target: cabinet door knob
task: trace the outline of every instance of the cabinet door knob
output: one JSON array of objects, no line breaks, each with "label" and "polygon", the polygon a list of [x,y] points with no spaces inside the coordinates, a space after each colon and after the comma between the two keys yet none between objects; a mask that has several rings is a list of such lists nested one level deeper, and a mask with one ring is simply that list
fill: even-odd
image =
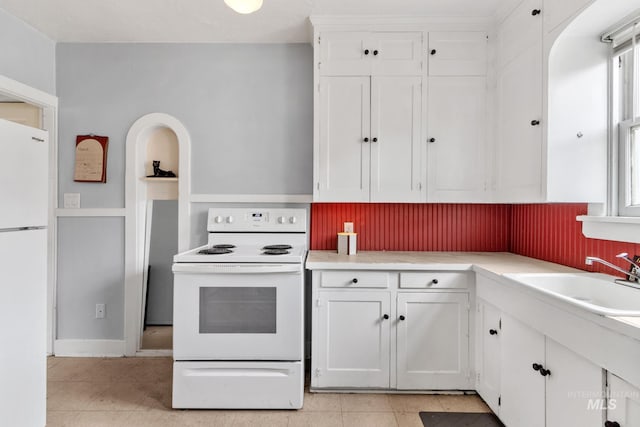
[{"label": "cabinet door knob", "polygon": [[428,142],[433,143],[437,140],[434,138],[429,138]]},{"label": "cabinet door knob", "polygon": [[377,137],[373,137],[375,138],[372,138],[372,142],[377,142],[378,141]]},{"label": "cabinet door knob", "polygon": [[604,424],[605,427],[620,427],[620,424],[616,421],[606,421]]},{"label": "cabinet door knob", "polygon": [[531,122],[531,126],[536,126],[540,124],[540,121],[538,120],[532,120]]},{"label": "cabinet door knob", "polygon": [[365,49],[364,52],[365,55],[368,55],[370,51],[367,49]]},{"label": "cabinet door knob", "polygon": [[389,315],[388,314],[384,314],[383,317],[384,321],[385,320],[389,319]]},{"label": "cabinet door knob", "polygon": [[498,334],[497,330],[493,329],[490,329],[489,331],[490,335],[496,335]]},{"label": "cabinet door knob", "polygon": [[533,363],[532,368],[536,371],[540,371],[542,369],[542,365],[541,365],[537,363]]},{"label": "cabinet door knob", "polygon": [[542,376],[545,377],[551,374],[550,370],[543,368],[541,368],[540,371],[539,371]]},{"label": "cabinet door knob", "polygon": [[363,141],[365,142],[369,142],[369,138],[367,137],[365,137]]},{"label": "cabinet door knob", "polygon": [[432,49],[430,52],[431,55],[435,55],[437,51],[436,49]]},{"label": "cabinet door knob", "polygon": [[378,55],[379,51],[378,50],[374,50],[373,53],[373,55]]},{"label": "cabinet door knob", "polygon": [[358,283],[358,279],[357,278],[353,278],[351,282],[355,284],[356,283]]},{"label": "cabinet door knob", "polygon": [[540,9],[533,9],[531,13],[532,16],[540,15],[541,11]]},{"label": "cabinet door knob", "polygon": [[406,319],[404,315],[400,315],[399,318],[399,320],[404,321]]},{"label": "cabinet door knob", "polygon": [[438,280],[439,279],[434,279],[430,282],[433,284],[437,284],[439,283]]}]

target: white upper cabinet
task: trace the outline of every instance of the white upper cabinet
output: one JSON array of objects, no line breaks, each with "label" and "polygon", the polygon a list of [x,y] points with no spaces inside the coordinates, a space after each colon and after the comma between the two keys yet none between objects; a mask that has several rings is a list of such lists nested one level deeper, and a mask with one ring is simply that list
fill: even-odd
[{"label": "white upper cabinet", "polygon": [[321,77],[320,88],[320,111],[316,113],[320,123],[319,143],[316,147],[315,162],[318,173],[314,197],[315,201],[344,201],[363,202],[369,200],[370,146],[369,142],[370,132],[370,78],[353,76]]},{"label": "white upper cabinet", "polygon": [[378,77],[327,76],[320,79],[319,140],[317,148],[317,181],[313,199],[317,201],[383,202],[420,201],[422,197],[420,128],[421,122],[421,77],[382,76]]},{"label": "white upper cabinet", "polygon": [[542,46],[537,43],[510,62],[500,71],[497,87],[498,114],[499,118],[498,129],[498,139],[495,169],[497,195],[498,201],[513,202],[522,202],[541,201],[543,197],[542,192],[543,155],[542,136]]},{"label": "white upper cabinet", "polygon": [[498,68],[502,68],[507,63],[511,61],[533,46],[542,42],[542,27],[543,23],[542,6],[542,0],[524,0],[500,25],[498,29]]},{"label": "white upper cabinet", "polygon": [[421,202],[422,187],[421,149],[424,145],[420,143],[421,105],[421,77],[411,77],[391,76],[389,77],[372,77],[371,126],[370,138],[371,176],[371,185],[370,201],[375,202]]},{"label": "white upper cabinet", "polygon": [[486,133],[487,129],[486,90],[486,77],[428,77],[428,154],[428,200],[434,202],[478,202],[485,200],[486,170]]},{"label": "white upper cabinet", "polygon": [[320,58],[318,67],[321,75],[369,75],[373,74],[388,75],[418,75],[422,73],[422,32],[369,32],[347,31],[326,31],[319,36]]},{"label": "white upper cabinet", "polygon": [[485,76],[487,72],[487,35],[483,32],[473,32],[457,31],[455,32],[431,32],[428,34],[429,44],[428,51],[429,59],[428,72],[429,76]]}]

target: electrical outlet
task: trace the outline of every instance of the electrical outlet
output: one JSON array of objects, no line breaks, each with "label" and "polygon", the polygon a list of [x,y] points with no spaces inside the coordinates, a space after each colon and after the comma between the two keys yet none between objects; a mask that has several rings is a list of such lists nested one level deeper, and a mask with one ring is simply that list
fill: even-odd
[{"label": "electrical outlet", "polygon": [[105,318],[105,304],[96,304],[96,309],[95,316],[97,319],[101,319]]}]

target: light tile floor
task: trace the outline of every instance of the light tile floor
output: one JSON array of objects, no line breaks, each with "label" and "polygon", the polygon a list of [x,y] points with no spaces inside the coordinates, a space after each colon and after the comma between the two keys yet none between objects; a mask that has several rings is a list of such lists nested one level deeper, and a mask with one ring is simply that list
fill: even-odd
[{"label": "light tile floor", "polygon": [[72,426],[84,427],[105,426],[151,426],[155,427],[176,426],[238,427],[242,426],[261,427],[313,427],[423,427],[417,412],[430,411],[489,412],[489,409],[477,395],[410,395],[305,393],[304,408],[298,411],[275,411],[259,410],[237,411],[215,410],[171,410],[172,359],[168,358],[58,358],[50,357],[48,361],[47,427]]}]

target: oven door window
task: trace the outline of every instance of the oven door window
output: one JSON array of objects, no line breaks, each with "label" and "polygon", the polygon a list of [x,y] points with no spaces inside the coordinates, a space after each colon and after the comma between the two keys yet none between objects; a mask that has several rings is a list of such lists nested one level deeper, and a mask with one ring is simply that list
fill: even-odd
[{"label": "oven door window", "polygon": [[277,296],[276,287],[200,287],[199,302],[199,333],[204,334],[276,334]]}]

